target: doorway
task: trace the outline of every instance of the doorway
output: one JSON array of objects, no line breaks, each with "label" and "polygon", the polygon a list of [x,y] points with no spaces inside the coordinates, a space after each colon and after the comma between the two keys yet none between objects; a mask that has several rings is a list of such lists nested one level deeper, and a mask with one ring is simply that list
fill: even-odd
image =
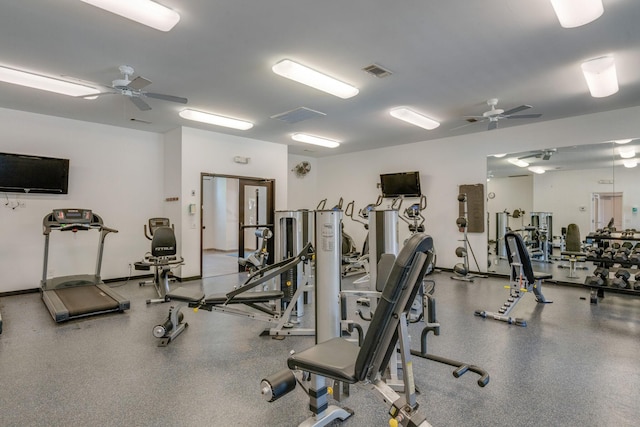
[{"label": "doorway", "polygon": [[[262,239],[258,238],[255,233],[258,228],[267,227],[273,231],[274,199],[274,180],[257,178],[210,174],[202,173],[201,181],[201,277],[205,278],[237,273],[245,270],[238,263],[239,258],[245,258],[262,246]],[[273,257],[273,238],[267,241],[268,258]],[[269,258],[268,263],[273,262]]]},{"label": "doorway", "polygon": [[623,218],[622,220],[623,192],[601,192],[601,193],[592,193],[591,226],[591,231],[613,226],[618,230],[622,230]]}]

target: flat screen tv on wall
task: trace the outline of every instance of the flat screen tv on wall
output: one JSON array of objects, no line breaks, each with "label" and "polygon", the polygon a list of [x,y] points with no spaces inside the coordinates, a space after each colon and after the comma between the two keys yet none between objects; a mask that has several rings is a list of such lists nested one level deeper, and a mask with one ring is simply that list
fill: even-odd
[{"label": "flat screen tv on wall", "polygon": [[0,153],[0,192],[42,193],[51,194],[68,194],[69,159],[65,159],[6,153]]},{"label": "flat screen tv on wall", "polygon": [[402,196],[407,197],[417,197],[421,196],[420,181],[419,172],[415,171],[416,172],[409,172],[386,174],[380,174],[381,189],[384,198],[389,198]]}]

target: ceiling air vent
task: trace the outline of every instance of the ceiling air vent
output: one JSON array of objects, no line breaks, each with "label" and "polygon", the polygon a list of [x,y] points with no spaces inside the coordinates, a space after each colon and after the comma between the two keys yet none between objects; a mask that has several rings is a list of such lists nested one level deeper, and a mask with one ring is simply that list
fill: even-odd
[{"label": "ceiling air vent", "polygon": [[276,119],[281,120],[287,123],[292,124],[313,118],[326,116],[326,114],[321,112],[304,107],[299,107],[299,108],[271,116],[272,119]]},{"label": "ceiling air vent", "polygon": [[373,64],[363,68],[364,71],[377,77],[380,78],[386,77],[392,74],[392,72],[376,64]]}]

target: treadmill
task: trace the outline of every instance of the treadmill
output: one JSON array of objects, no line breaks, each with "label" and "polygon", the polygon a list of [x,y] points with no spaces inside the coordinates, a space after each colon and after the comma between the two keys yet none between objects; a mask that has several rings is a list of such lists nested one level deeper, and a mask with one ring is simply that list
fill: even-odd
[{"label": "treadmill", "polygon": [[[41,283],[41,294],[44,302],[54,320],[58,323],[73,319],[112,312],[122,312],[130,308],[130,302],[102,282],[100,275],[105,237],[110,233],[115,233],[119,231],[104,226],[102,218],[88,209],[55,209],[43,218],[43,233],[45,237],[45,241],[43,271]],[[95,274],[75,275],[47,278],[50,235],[52,231],[74,232],[96,230],[100,232]]]}]

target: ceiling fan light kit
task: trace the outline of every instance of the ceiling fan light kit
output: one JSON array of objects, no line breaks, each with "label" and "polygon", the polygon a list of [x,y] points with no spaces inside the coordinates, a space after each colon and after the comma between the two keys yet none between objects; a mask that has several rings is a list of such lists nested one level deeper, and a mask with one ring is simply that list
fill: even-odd
[{"label": "ceiling fan light kit", "polygon": [[180,117],[189,120],[220,126],[241,130],[247,130],[253,128],[253,123],[246,121],[227,117],[190,109],[185,109],[179,112]]},{"label": "ceiling fan light kit", "polygon": [[557,16],[561,26],[564,28],[573,28],[585,25],[597,19],[603,14],[604,10],[602,0],[550,0],[553,8]]},{"label": "ceiling fan light kit", "polygon": [[170,31],[180,20],[180,15],[175,11],[150,0],[80,0],[86,3],[139,23],[164,32]]},{"label": "ceiling fan light kit", "polygon": [[439,122],[419,113],[416,112],[406,107],[398,107],[390,110],[389,114],[393,117],[419,127],[429,130],[435,129],[440,126]]},{"label": "ceiling fan light kit", "polygon": [[281,76],[336,96],[343,99],[347,99],[357,95],[360,91],[353,86],[300,64],[290,60],[284,59],[272,66],[272,71]]},{"label": "ceiling fan light kit", "polygon": [[615,64],[613,56],[603,56],[598,58],[592,59],[582,63],[581,66],[586,82],[592,97],[599,98],[606,97],[611,95],[617,93],[619,89]]},{"label": "ceiling fan light kit", "polygon": [[[59,79],[19,70],[5,67],[0,67],[0,81],[8,83],[32,88],[56,93],[76,97],[85,97],[98,94],[100,91],[96,88]],[[96,99],[94,97],[85,99]]]},{"label": "ceiling fan light kit", "polygon": [[331,148],[336,148],[340,145],[339,141],[317,136],[301,133],[295,133],[290,137],[295,141]]}]

